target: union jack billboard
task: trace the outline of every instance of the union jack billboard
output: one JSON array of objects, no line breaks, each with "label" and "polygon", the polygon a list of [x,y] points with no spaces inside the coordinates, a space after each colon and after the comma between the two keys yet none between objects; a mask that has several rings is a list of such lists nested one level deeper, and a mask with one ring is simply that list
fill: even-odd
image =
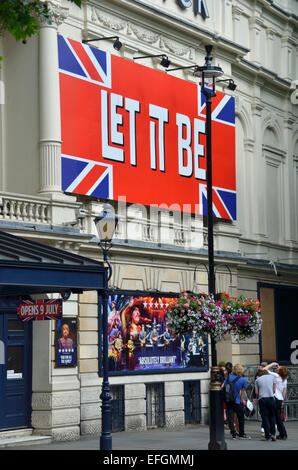
[{"label": "union jack billboard", "polygon": [[[94,47],[62,36],[58,36],[61,105],[62,157],[62,191],[113,200],[125,199],[129,203],[137,203],[145,205],[166,205],[170,208],[179,206],[188,212],[207,214],[205,135],[206,105],[200,86],[120,57],[109,54]],[[236,220],[235,135],[235,102],[232,96],[217,92],[212,101],[213,212],[215,217]]]}]

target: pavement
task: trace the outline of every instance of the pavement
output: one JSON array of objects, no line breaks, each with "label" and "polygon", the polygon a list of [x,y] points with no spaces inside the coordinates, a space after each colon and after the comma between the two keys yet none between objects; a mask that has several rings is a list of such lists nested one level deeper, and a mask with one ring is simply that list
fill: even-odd
[{"label": "pavement", "polygon": [[[188,425],[178,430],[167,430],[160,428],[143,431],[125,431],[112,434],[112,447],[115,455],[120,455],[122,451],[175,451],[203,451],[208,450],[209,436],[209,426],[199,424],[197,425]],[[240,439],[232,440],[229,430],[225,430],[225,439],[228,451],[244,451],[248,452],[253,451],[296,451],[298,456],[298,421],[287,421],[286,426],[288,436],[288,440],[281,440],[265,442],[261,440],[260,421],[245,421],[245,433],[251,437],[247,440]],[[3,449],[6,452],[13,449],[14,455],[16,455],[15,451],[20,450],[23,457],[28,451],[99,451],[99,436],[89,435],[83,435],[79,440],[63,442],[57,441],[46,444],[19,446]],[[30,456],[34,459],[34,456],[30,452]]]}]

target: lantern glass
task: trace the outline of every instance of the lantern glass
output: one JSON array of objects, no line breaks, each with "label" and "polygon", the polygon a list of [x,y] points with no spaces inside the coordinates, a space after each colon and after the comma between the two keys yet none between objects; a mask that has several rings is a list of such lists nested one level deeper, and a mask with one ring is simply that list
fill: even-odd
[{"label": "lantern glass", "polygon": [[118,221],[118,218],[115,213],[113,209],[109,204],[105,204],[102,213],[97,216],[94,220],[95,225],[97,230],[99,239],[102,241],[111,241],[113,237]]}]

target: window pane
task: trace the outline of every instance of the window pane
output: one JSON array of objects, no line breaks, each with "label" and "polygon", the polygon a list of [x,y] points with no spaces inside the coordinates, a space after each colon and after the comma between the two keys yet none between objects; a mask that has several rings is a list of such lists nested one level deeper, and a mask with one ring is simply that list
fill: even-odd
[{"label": "window pane", "polygon": [[7,351],[7,378],[10,379],[18,379],[22,378],[23,374],[23,346],[8,346]]},{"label": "window pane", "polygon": [[18,320],[8,320],[8,331],[23,331],[24,329],[24,323],[22,321]]}]

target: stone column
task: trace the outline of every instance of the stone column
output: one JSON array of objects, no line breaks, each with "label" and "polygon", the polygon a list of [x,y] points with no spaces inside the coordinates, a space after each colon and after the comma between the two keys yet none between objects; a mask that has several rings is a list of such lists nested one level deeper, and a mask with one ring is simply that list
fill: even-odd
[{"label": "stone column", "polygon": [[267,40],[267,53],[265,59],[265,65],[268,70],[273,71],[274,71],[274,54],[278,53],[274,49],[274,44],[275,32],[276,31],[271,28],[267,28],[266,32]]},{"label": "stone column", "polygon": [[[2,60],[0,71],[0,174],[1,172],[0,181],[0,191],[5,191],[5,111],[4,107],[5,101],[5,88],[4,81],[3,64]],[[0,56],[3,57],[4,50],[3,45],[3,34],[0,29]]]},{"label": "stone column", "polygon": [[[296,233],[295,222],[297,219],[297,213],[295,217],[295,165],[294,156],[291,151],[294,139],[295,117],[288,114],[284,119],[283,125],[285,142],[287,142],[288,151],[284,163],[284,179],[283,183],[284,199],[284,231],[285,241],[288,246],[293,247],[295,246],[295,231]],[[291,258],[290,254],[288,258]]]},{"label": "stone column", "polygon": [[235,7],[233,4],[232,8],[233,28],[233,39],[235,43],[239,43],[239,38],[240,40],[242,32],[241,29],[241,17],[243,14],[243,10],[239,7],[235,5]]},{"label": "stone column", "polygon": [[259,95],[253,98],[251,106],[252,120],[254,122],[255,150],[255,155],[256,155],[254,167],[254,175],[255,181],[254,186],[256,190],[255,203],[258,201],[260,202],[253,208],[254,212],[254,224],[253,228],[255,233],[255,239],[260,242],[266,238],[265,219],[266,212],[265,211],[265,189],[264,185],[265,177],[265,165],[262,152],[262,146],[263,136],[262,134],[263,106],[260,99],[260,91],[264,85],[261,81],[255,84],[255,95]]},{"label": "stone column", "polygon": [[257,65],[257,66],[261,66],[263,65],[261,57],[261,34],[264,22],[261,18],[257,17],[252,17],[249,21],[250,29],[251,51],[251,61]]},{"label": "stone column", "polygon": [[290,32],[287,36],[283,36],[281,40],[282,49],[281,50],[281,56],[282,62],[281,66],[280,75],[283,78],[287,80],[292,80],[292,71],[291,62],[292,54],[292,50],[295,46],[294,47],[294,42],[292,39],[291,33]]},{"label": "stone column", "polygon": [[58,25],[64,21],[68,13],[68,9],[61,6],[61,0],[51,0],[47,2],[52,15],[52,24],[42,24],[40,30],[39,59],[40,115],[40,192],[44,194],[49,193],[49,194],[61,191],[61,162],[60,158],[61,152],[60,104],[59,74],[58,63],[57,31]]}]

